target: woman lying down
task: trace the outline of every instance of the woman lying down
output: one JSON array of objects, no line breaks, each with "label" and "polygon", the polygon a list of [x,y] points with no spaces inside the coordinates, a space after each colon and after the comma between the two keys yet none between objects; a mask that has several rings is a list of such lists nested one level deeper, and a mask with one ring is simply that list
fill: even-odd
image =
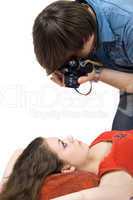
[{"label": "woman lying down", "polygon": [[56,198],[54,200],[119,200],[129,200],[133,198],[133,130],[128,131],[119,131],[105,132],[101,134],[89,145],[75,139],[71,137],[71,138],[62,139],[56,138],[37,138],[31,142],[28,146],[20,155],[15,163],[11,173],[7,181],[3,185],[2,190],[0,196],[0,200],[39,200],[39,193],[42,183],[49,174],[61,172],[65,173],[76,170],[81,170],[91,172],[95,174],[100,178],[100,182],[98,186],[90,189],[83,190]]}]

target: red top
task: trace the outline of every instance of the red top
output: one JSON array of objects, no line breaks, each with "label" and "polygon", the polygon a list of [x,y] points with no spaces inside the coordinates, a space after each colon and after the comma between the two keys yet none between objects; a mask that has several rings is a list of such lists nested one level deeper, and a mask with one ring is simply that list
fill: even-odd
[{"label": "red top", "polygon": [[120,131],[116,130],[118,131],[105,132],[103,133],[99,136],[91,143],[90,147],[100,142],[107,141],[113,142],[112,143],[112,148],[109,154],[106,156],[104,158],[100,164],[99,169],[98,175],[101,179],[101,176],[107,172],[115,170],[122,170],[126,171],[131,175],[133,176],[133,130],[127,131]]}]

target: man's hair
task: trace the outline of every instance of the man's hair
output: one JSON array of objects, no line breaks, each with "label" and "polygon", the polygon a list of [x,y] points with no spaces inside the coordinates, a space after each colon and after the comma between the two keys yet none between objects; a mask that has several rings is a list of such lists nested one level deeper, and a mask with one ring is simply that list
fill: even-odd
[{"label": "man's hair", "polygon": [[83,5],[78,2],[65,0],[58,1],[54,2],[48,6],[39,14],[35,20],[33,27],[33,41],[35,54],[37,59],[41,66],[46,69],[47,74],[51,73],[58,69],[69,57],[73,53],[82,49],[84,44],[84,39],[88,39],[93,33],[96,34],[96,21],[92,15]]}]

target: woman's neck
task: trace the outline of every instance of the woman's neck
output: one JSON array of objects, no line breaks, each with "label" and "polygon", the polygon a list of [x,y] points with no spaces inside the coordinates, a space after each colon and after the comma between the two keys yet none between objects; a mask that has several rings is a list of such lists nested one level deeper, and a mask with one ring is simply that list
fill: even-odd
[{"label": "woman's neck", "polygon": [[87,159],[85,164],[82,166],[81,166],[80,170],[91,172],[97,174],[98,174],[99,170],[100,163],[103,161],[104,157],[108,155],[110,153],[112,146],[112,142],[101,142],[91,147],[88,152],[88,159]]},{"label": "woman's neck", "polygon": [[97,174],[97,168],[99,160],[98,159],[96,153],[93,149],[89,149],[88,154],[88,156],[86,160],[83,164],[84,165],[80,166],[78,170],[91,172]]}]

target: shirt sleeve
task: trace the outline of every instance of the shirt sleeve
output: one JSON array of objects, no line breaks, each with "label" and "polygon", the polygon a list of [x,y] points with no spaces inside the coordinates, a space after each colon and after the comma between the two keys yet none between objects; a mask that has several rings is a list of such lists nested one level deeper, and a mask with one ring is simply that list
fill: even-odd
[{"label": "shirt sleeve", "polygon": [[133,64],[133,16],[128,22],[125,28],[124,35],[124,44],[126,53],[130,62]]}]

